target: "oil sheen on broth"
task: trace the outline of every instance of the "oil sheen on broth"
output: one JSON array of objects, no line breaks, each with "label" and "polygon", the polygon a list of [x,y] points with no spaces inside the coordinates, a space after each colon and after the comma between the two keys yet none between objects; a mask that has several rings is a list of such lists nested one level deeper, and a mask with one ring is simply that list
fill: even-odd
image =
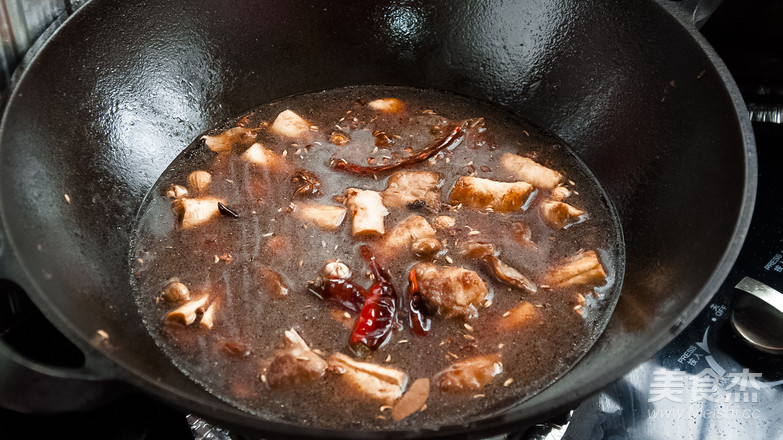
[{"label": "oil sheen on broth", "polygon": [[296,96],[259,107],[196,140],[164,172],[140,209],[131,256],[131,280],[142,317],[152,337],[182,371],[216,395],[239,408],[271,420],[335,429],[397,429],[444,426],[487,416],[535,394],[567,371],[589,348],[605,325],[619,294],[624,261],[620,229],[607,198],[593,176],[559,139],[495,107],[443,92],[397,87],[359,86]]}]

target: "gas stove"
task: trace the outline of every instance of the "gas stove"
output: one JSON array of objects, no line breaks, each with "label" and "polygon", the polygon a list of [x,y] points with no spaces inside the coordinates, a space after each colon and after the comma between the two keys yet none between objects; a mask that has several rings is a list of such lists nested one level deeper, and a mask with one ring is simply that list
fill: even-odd
[{"label": "gas stove", "polygon": [[[687,328],[658,353],[572,411],[524,433],[509,434],[498,438],[582,439],[731,438],[783,438],[783,356],[753,347],[733,327],[732,316],[739,312],[737,301],[743,291],[760,284],[783,293],[783,192],[778,191],[776,181],[783,158],[783,56],[778,49],[783,36],[783,1],[749,5],[745,2],[725,0],[701,31],[728,65],[747,103],[757,142],[759,173],[757,201],[748,236],[735,266],[709,304]],[[66,414],[24,414],[0,407],[0,425],[5,439],[46,438],[63,435],[84,438],[236,440],[242,437],[213,426],[198,417],[181,412],[144,395],[130,393],[93,410]],[[30,357],[57,365],[78,365],[80,355],[23,296],[11,294],[12,306],[0,311],[0,336]],[[38,34],[10,32],[1,24],[0,31],[5,33],[0,59],[6,67],[21,59],[20,52],[26,48],[19,34],[31,41]],[[48,14],[36,14],[29,23],[58,21],[79,7],[82,1],[50,1]],[[25,12],[18,2],[1,1],[6,15]],[[6,85],[12,80],[7,67],[4,78]],[[0,282],[0,291],[13,288]]]}]

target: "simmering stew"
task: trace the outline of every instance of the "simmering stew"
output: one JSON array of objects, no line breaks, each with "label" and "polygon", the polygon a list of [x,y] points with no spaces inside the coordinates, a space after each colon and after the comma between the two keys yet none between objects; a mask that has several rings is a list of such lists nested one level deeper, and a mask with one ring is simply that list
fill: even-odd
[{"label": "simmering stew", "polygon": [[619,294],[624,258],[619,224],[599,183],[561,140],[523,120],[484,103],[438,91],[399,87],[359,86],[295,96],[261,106],[200,137],[167,168],[141,207],[132,248],[131,280],[141,314],[152,337],[182,371],[228,403],[265,418],[302,425],[341,429],[429,428],[464,422],[496,412],[533,395],[565,373],[589,348],[605,325]]}]

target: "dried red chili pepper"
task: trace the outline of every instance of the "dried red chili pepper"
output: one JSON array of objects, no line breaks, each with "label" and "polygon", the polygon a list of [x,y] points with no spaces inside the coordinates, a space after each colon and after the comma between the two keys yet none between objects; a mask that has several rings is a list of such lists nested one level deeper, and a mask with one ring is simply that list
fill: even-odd
[{"label": "dried red chili pepper", "polygon": [[367,295],[365,290],[350,279],[338,278],[326,278],[319,284],[309,284],[308,291],[327,301],[336,303],[349,311],[357,313],[361,311]]},{"label": "dried red chili pepper", "polygon": [[378,264],[370,248],[366,245],[359,248],[363,258],[367,261],[376,280],[370,288],[365,303],[355,324],[349,342],[351,349],[360,356],[366,355],[368,351],[376,349],[387,340],[395,323],[397,294],[391,282],[391,278],[388,272]]},{"label": "dried red chili pepper", "polygon": [[379,265],[371,249],[366,245],[362,245],[360,248],[360,252],[363,258],[368,264],[373,275],[376,283],[385,283],[393,291],[393,287],[391,283],[391,276],[388,271]]},{"label": "dried red chili pepper", "polygon": [[372,166],[364,166],[348,162],[343,159],[338,159],[332,158],[329,165],[334,169],[348,172],[348,173],[361,175],[374,174],[416,164],[427,160],[434,156],[442,150],[453,148],[461,142],[465,135],[465,131],[461,125],[457,125],[445,136],[422,151],[402,159],[396,162],[387,164]]},{"label": "dried red chili pepper", "polygon": [[419,289],[416,277],[415,270],[411,269],[409,273],[409,306],[410,312],[409,321],[409,325],[415,334],[419,336],[425,336],[429,331],[431,327],[431,319]]}]

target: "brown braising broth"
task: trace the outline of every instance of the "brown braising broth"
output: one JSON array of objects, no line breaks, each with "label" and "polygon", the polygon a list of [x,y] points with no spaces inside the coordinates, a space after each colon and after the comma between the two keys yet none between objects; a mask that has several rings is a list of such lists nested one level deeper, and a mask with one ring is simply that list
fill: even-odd
[{"label": "brown braising broth", "polygon": [[[441,92],[399,87],[359,86],[295,96],[256,108],[208,134],[215,135],[235,126],[259,129],[234,143],[230,151],[214,152],[199,138],[168,167],[148,196],[140,212],[132,249],[131,279],[141,315],[156,342],[182,371],[225,401],[261,417],[301,425],[340,429],[400,429],[455,424],[486,416],[535,394],[562,375],[585,353],[602,330],[616,302],[623,271],[623,250],[619,226],[605,195],[593,176],[559,139],[505,112],[484,103]],[[266,381],[268,367],[287,330],[292,328],[325,359],[338,351],[353,357],[348,342],[356,315],[307,291],[308,282],[318,281],[326,261],[338,259],[354,272],[351,278],[367,290],[373,282],[358,249],[363,243],[373,249],[380,264],[391,273],[393,286],[400,297],[397,308],[398,323],[387,342],[362,360],[406,372],[408,388],[419,377],[432,379],[427,406],[400,421],[391,420],[391,406],[356,393],[331,366],[320,379],[301,385],[271,389]],[[391,163],[422,150],[444,136],[450,127],[469,119],[472,125],[459,145],[402,171],[435,171],[441,174],[440,205],[429,206],[419,203],[390,209],[384,220],[386,232],[411,215],[420,215],[432,223],[439,214],[455,218],[455,227],[436,230],[443,249],[433,257],[419,259],[410,249],[383,254],[382,236],[353,237],[351,210],[336,230],[325,231],[291,212],[292,201],[341,206],[346,187],[383,191],[392,170],[362,177],[330,168],[330,159],[337,157],[363,165]],[[450,192],[461,175],[507,182],[516,180],[500,164],[501,155],[508,152],[530,158],[565,175],[562,184],[573,192],[563,201],[586,212],[564,229],[551,228],[542,219],[539,204],[550,196],[551,190],[538,188],[520,210],[505,213],[448,204]],[[476,271],[490,291],[473,319],[435,314],[429,334],[417,337],[408,326],[408,272],[420,261]],[[438,372],[459,360],[494,353],[502,355],[502,371],[480,390],[442,391],[434,380]],[[607,277],[599,286],[547,287],[548,270],[584,250],[596,250]],[[239,218],[221,214],[193,228],[181,228],[167,192],[173,183],[188,188],[188,197],[218,196]],[[192,300],[207,296],[216,306],[211,330],[199,325],[203,307],[193,324],[164,323],[168,313],[184,304],[161,299],[161,292],[175,279],[188,287]],[[532,294],[497,280],[485,264],[461,254],[461,247],[467,240],[494,243],[503,262],[519,270],[539,286]],[[269,128],[279,113],[289,108],[311,124],[302,140],[275,135]],[[522,300],[534,304],[540,318],[517,330],[503,330],[498,322]],[[243,152],[258,141],[285,161],[284,169],[254,165],[242,159]],[[322,185],[316,196],[293,195],[298,185],[290,178],[300,168],[314,173]],[[393,96],[405,105],[400,111],[389,113],[373,109],[367,102]],[[188,175],[196,169],[211,173],[210,187],[201,193],[188,183]],[[290,290],[284,298],[276,294],[265,281],[270,269],[278,273]],[[515,222],[529,226],[534,246],[515,240]],[[343,147],[333,144],[333,133],[350,139]]]}]

